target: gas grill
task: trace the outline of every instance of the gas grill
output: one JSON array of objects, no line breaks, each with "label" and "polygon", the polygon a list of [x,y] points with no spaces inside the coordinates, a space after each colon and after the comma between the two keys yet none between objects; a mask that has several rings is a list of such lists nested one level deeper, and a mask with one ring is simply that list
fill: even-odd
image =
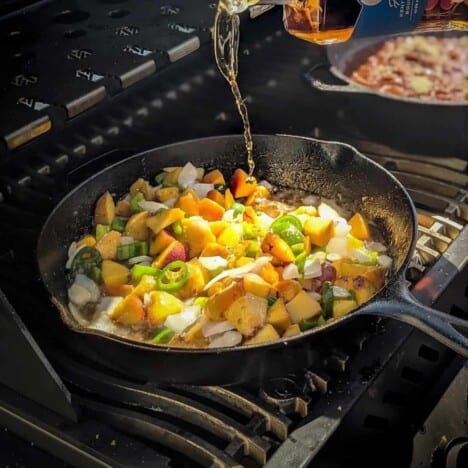
[{"label": "gas grill", "polygon": [[[0,460],[4,466],[198,466],[339,467],[364,466],[467,467],[467,409],[468,365],[437,342],[406,325],[389,320],[361,319],[329,335],[312,351],[317,357],[314,367],[264,382],[260,387],[248,383],[233,387],[158,386],[129,377],[90,350],[86,354],[73,348],[67,339],[71,332],[61,324],[38,277],[34,250],[40,227],[55,204],[76,185],[103,168],[140,150],[190,138],[242,132],[228,87],[215,68],[209,41],[215,3],[186,0],[169,4],[156,0],[7,1],[2,7],[2,48],[0,138],[0,342]],[[255,133],[289,133],[345,141],[393,172],[407,188],[418,209],[419,241],[407,278],[417,299],[450,314],[467,318],[468,163],[460,154],[447,159],[406,153],[365,138],[346,115],[343,97],[323,95],[311,89],[305,79],[308,69],[323,61],[323,50],[289,37],[281,28],[281,12],[264,8],[255,18],[243,17],[239,83],[246,96]]]}]

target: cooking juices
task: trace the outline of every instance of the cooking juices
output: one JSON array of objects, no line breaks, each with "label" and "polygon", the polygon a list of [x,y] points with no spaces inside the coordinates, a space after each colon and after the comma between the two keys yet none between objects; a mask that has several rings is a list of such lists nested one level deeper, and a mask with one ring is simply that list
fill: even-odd
[{"label": "cooking juices", "polygon": [[238,55],[240,24],[240,20],[238,15],[229,13],[223,1],[220,1],[215,18],[215,23],[213,35],[214,39],[214,50],[216,63],[221,73],[230,85],[235,102],[243,123],[249,175],[252,176],[254,171],[255,165],[252,154],[253,150],[253,143],[247,107],[243,99],[237,82],[238,66]]},{"label": "cooking juices", "polygon": [[[284,1],[270,1],[276,4],[280,3],[284,4],[284,26],[289,33],[301,39],[318,44],[329,44],[343,42],[351,37],[359,37],[399,33],[414,30],[429,31],[452,30],[466,30],[468,26],[468,0],[422,0],[418,1],[408,0],[284,0]],[[260,0],[223,0],[231,12],[240,13],[253,4],[260,3]],[[262,0],[261,3],[269,3],[269,0]]]}]

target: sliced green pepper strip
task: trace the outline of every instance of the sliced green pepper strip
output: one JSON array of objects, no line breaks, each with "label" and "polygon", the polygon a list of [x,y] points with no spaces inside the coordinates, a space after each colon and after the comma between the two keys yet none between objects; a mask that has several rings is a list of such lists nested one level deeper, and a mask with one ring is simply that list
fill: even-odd
[{"label": "sliced green pepper strip", "polygon": [[140,202],[141,202],[145,200],[144,195],[140,192],[130,199],[130,208],[133,214],[134,213],[138,213],[144,211],[140,206]]},{"label": "sliced green pepper strip", "polygon": [[160,185],[162,184],[164,179],[166,175],[166,173],[165,172],[161,172],[155,176],[155,181],[156,185]]},{"label": "sliced green pepper strip", "polygon": [[165,344],[169,342],[170,340],[174,335],[174,331],[166,327],[159,329],[158,331],[151,341],[155,344]]},{"label": "sliced green pepper strip", "polygon": [[145,241],[139,241],[134,243],[135,249],[134,248],[135,251],[134,256],[143,256],[148,255],[148,243]]},{"label": "sliced green pepper strip", "polygon": [[98,241],[106,234],[111,231],[111,226],[107,225],[97,224],[96,227],[96,240]]},{"label": "sliced green pepper strip", "polygon": [[183,233],[183,228],[182,224],[180,221],[180,220],[173,223],[172,226],[173,233],[177,236],[181,236]]},{"label": "sliced green pepper strip", "polygon": [[277,301],[277,297],[275,296],[267,296],[266,300],[267,298],[268,307],[270,307]]},{"label": "sliced green pepper strip", "polygon": [[288,226],[294,226],[297,230],[302,231],[302,225],[300,220],[296,217],[292,215],[283,215],[275,220],[270,226],[270,230],[274,233],[278,233]]},{"label": "sliced green pepper strip", "polygon": [[261,233],[261,229],[257,226],[253,224],[245,222],[242,223],[243,233],[243,239],[246,240],[257,240]]},{"label": "sliced green pepper strip", "polygon": [[322,314],[324,319],[326,320],[332,317],[333,313],[333,305],[334,299],[332,282],[327,281],[322,284]]},{"label": "sliced green pepper strip", "polygon": [[307,257],[307,253],[305,252],[303,252],[297,256],[295,262],[296,265],[300,274],[304,276],[304,272],[305,264]]},{"label": "sliced green pepper strip", "polygon": [[117,248],[116,257],[117,255],[117,260],[127,260],[135,256],[135,243],[130,243],[132,244],[127,244],[118,246]]},{"label": "sliced green pepper strip", "polygon": [[87,276],[91,279],[96,283],[98,284],[98,285],[102,283],[102,274],[101,269],[97,267],[93,267]]},{"label": "sliced green pepper strip", "polygon": [[291,245],[291,249],[294,254],[297,255],[298,255],[304,252],[304,243],[302,242],[300,243],[299,243]]},{"label": "sliced green pepper strip", "polygon": [[71,268],[72,275],[83,274],[94,280],[96,273],[94,269],[99,269],[102,263],[102,259],[101,255],[99,251],[93,247],[86,246],[79,250],[79,251],[75,256],[72,263]]},{"label": "sliced green pepper strip", "polygon": [[225,184],[215,184],[214,187],[214,189],[218,190],[219,192],[223,194],[226,191],[227,187]]},{"label": "sliced green pepper strip", "polygon": [[157,288],[164,291],[171,292],[175,292],[181,290],[185,286],[187,282],[189,277],[187,265],[182,261],[174,261],[165,266],[162,270],[161,273],[157,278]]},{"label": "sliced green pepper strip", "polygon": [[301,321],[298,325],[302,332],[306,331],[313,328],[317,327],[319,324],[320,319],[324,320],[323,319],[321,315],[319,317],[311,319],[305,319]]},{"label": "sliced green pepper strip", "polygon": [[144,275],[154,276],[157,277],[161,271],[157,268],[143,265],[134,265],[131,271],[131,276],[132,282],[137,283],[139,282]]},{"label": "sliced green pepper strip", "polygon": [[241,214],[245,211],[245,207],[243,204],[236,202],[234,202],[231,207],[231,208],[233,211],[233,216],[235,217]]},{"label": "sliced green pepper strip", "polygon": [[127,219],[122,217],[116,216],[112,222],[111,227],[112,230],[123,233],[125,230],[126,225],[128,220]]},{"label": "sliced green pepper strip", "polygon": [[259,244],[255,242],[253,242],[249,244],[246,249],[245,254],[246,257],[255,258],[257,255],[261,250],[261,248]]}]

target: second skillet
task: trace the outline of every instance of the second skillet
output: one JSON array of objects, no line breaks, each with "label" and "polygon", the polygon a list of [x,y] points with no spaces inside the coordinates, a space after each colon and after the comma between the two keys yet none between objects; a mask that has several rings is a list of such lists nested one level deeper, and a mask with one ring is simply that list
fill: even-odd
[{"label": "second skillet", "polygon": [[153,149],[129,158],[107,168],[85,181],[62,200],[48,218],[40,235],[37,252],[40,271],[44,282],[65,324],[76,332],[72,340],[90,347],[113,365],[129,375],[159,383],[214,385],[232,384],[247,381],[258,381],[270,376],[284,374],[310,365],[313,341],[328,330],[341,326],[360,315],[377,315],[390,317],[409,323],[445,344],[463,356],[468,357],[467,323],[418,304],[406,289],[404,274],[413,253],[417,232],[417,225],[414,207],[404,188],[391,174],[347,145],[291,136],[258,136],[254,138],[255,145],[256,175],[278,185],[295,187],[335,200],[351,212],[361,211],[366,218],[375,222],[383,234],[390,255],[394,260],[394,266],[386,286],[375,297],[355,311],[320,328],[310,330],[297,336],[266,344],[217,349],[188,349],[161,347],[132,341],[81,326],[74,318],[67,306],[67,282],[65,268],[68,245],[91,228],[95,201],[106,189],[120,197],[139,176],[150,180],[165,166],[183,165],[188,161],[207,169],[218,168],[228,175],[239,165],[244,153],[244,139],[240,136],[222,136],[189,141]]}]

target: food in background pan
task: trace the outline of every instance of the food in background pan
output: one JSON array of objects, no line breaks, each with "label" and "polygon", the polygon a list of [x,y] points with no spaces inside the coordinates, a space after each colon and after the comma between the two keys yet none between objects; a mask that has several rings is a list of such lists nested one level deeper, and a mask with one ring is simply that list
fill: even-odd
[{"label": "food in background pan", "polygon": [[370,56],[349,75],[352,80],[364,86],[381,92],[405,97],[431,101],[451,101],[455,102],[468,101],[468,36],[447,38],[431,36],[404,36],[386,41],[376,53]]},{"label": "food in background pan", "polygon": [[258,182],[241,169],[235,170],[228,185],[219,169],[207,172],[188,163],[183,167],[167,168],[155,178],[156,187],[140,177],[116,203],[110,192],[105,192],[96,203],[93,230],[69,246],[67,267],[71,281],[68,293],[70,309],[77,320],[83,325],[132,339],[160,345],[195,348],[209,348],[256,344],[293,336],[345,315],[369,299],[383,286],[392,262],[374,226],[368,224],[359,212],[345,219],[329,204],[317,197],[303,192],[275,188],[265,181]]}]

